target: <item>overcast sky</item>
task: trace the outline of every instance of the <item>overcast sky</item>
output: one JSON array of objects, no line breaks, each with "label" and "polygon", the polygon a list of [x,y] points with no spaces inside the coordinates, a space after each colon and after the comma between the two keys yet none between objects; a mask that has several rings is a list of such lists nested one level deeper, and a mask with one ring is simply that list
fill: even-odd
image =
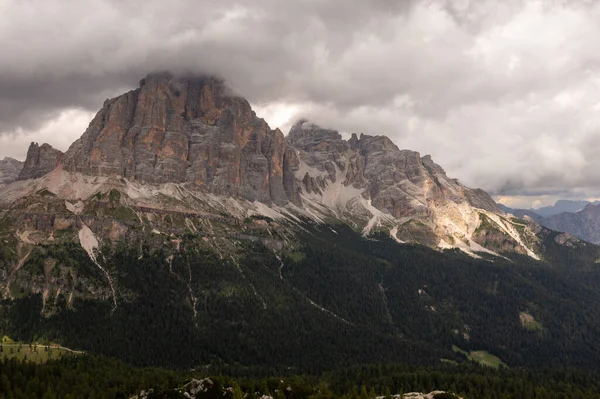
[{"label": "overcast sky", "polygon": [[506,204],[525,207],[548,204],[559,198],[600,198],[600,1],[457,0],[261,0],[245,1],[219,0],[170,1],[158,0],[88,0],[84,1],[0,0],[0,159],[8,155],[23,160],[30,141],[47,142],[64,151],[81,134],[104,100],[137,86],[140,79],[151,71],[218,73],[251,102],[259,115],[286,133],[293,121],[302,117],[341,131],[389,135],[399,147],[426,153],[466,185],[484,188]]}]

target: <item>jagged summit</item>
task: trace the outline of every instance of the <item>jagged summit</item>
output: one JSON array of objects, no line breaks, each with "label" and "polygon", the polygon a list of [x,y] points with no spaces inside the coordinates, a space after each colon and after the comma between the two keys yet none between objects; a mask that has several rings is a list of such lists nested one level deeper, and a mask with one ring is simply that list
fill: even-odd
[{"label": "jagged summit", "polygon": [[20,172],[17,180],[24,180],[42,177],[57,167],[64,154],[60,150],[54,149],[51,145],[44,143],[40,146],[38,143],[32,142],[29,147],[26,159]]},{"label": "jagged summit", "polygon": [[298,146],[302,147],[311,143],[318,143],[330,140],[341,140],[342,138],[341,134],[336,130],[323,128],[307,120],[303,119],[295,123],[291,128],[287,136],[287,139],[290,144],[294,146]]},{"label": "jagged summit", "polygon": [[[19,176],[20,180],[40,178],[53,170],[70,176],[43,179],[37,186],[67,197],[77,194],[79,200],[100,190],[134,190],[139,199],[141,186],[155,187],[164,195],[163,185],[177,185],[177,189],[236,201],[235,209],[226,207],[219,211],[243,216],[247,212],[266,212],[271,217],[303,216],[322,222],[330,218],[336,218],[361,230],[366,235],[384,229],[397,241],[419,243],[435,247],[458,247],[470,253],[490,251],[480,244],[537,256],[515,228],[505,223],[504,213],[484,190],[473,190],[448,177],[443,169],[428,156],[421,156],[418,152],[399,149],[388,137],[354,133],[346,141],[338,131],[321,127],[307,120],[300,120],[291,129],[287,137],[278,129],[272,130],[264,120],[256,116],[247,100],[233,93],[222,79],[209,76],[178,77],[168,73],[155,73],[141,80],[139,88],[105,102],[84,133],[64,154],[48,145],[31,144],[25,165]],[[479,228],[485,220],[491,220],[502,236],[482,237],[486,231]],[[27,190],[22,186],[7,195],[7,201],[25,194]],[[182,210],[189,205],[186,199],[178,198]],[[152,197],[154,207],[168,206]],[[511,244],[504,244],[504,236],[508,236]],[[170,187],[167,195],[175,195]],[[82,179],[87,183],[73,183]]]},{"label": "jagged summit", "polygon": [[217,194],[267,202],[286,203],[287,199],[283,185],[284,137],[280,130],[271,130],[264,120],[257,117],[245,99],[232,95],[221,79],[210,77],[177,78],[167,73],[150,75],[141,81],[139,88],[106,102],[81,138],[74,143],[65,154],[63,165],[66,170],[90,175],[109,176],[115,175],[146,183],[189,183],[203,190]]},{"label": "jagged summit", "polygon": [[[388,137],[352,134],[350,140],[344,140],[338,132],[303,120],[293,126],[287,139],[297,152],[299,160],[295,175],[299,183],[303,207],[318,213],[323,205],[338,217],[360,226],[365,234],[387,227],[394,238],[404,242],[418,242],[432,246],[450,247],[457,246],[467,251],[475,252],[481,250],[477,229],[486,213],[500,217],[503,213],[492,198],[482,190],[473,190],[448,177],[442,167],[434,163],[430,156],[421,157],[418,152],[399,149]],[[525,253],[534,254],[530,249],[523,249]],[[513,231],[509,231],[514,237],[518,235]],[[500,230],[509,230],[504,225]]]}]

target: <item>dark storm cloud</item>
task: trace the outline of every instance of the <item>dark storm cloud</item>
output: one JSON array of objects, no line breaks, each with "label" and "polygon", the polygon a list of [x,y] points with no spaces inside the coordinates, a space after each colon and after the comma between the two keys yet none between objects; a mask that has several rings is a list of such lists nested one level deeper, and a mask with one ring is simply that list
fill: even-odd
[{"label": "dark storm cloud", "polygon": [[600,56],[598,49],[600,6],[590,1],[463,0],[375,1],[322,0],[188,1],[92,0],[83,2],[27,0],[0,0],[0,133],[0,156],[23,156],[28,140],[46,140],[64,147],[85,129],[84,121],[101,106],[104,99],[135,87],[147,72],[167,69],[177,73],[214,73],[223,76],[235,90],[248,98],[269,122],[289,126],[291,119],[305,117],[342,131],[389,135],[399,146],[429,153],[456,178],[500,195],[528,197],[562,192],[596,194],[595,187],[600,187],[598,129],[600,125]]},{"label": "dark storm cloud", "polygon": [[[177,72],[199,72],[218,73],[228,78],[235,87],[260,101],[274,101],[283,97],[298,97],[285,90],[302,87],[288,78],[312,73],[316,57],[315,48],[322,46],[332,58],[340,57],[356,40],[356,36],[379,19],[401,14],[410,8],[410,2],[385,1],[307,1],[289,2],[262,0],[251,3],[232,1],[119,1],[53,2],[34,1],[0,1],[3,20],[0,29],[0,43],[4,56],[0,62],[0,129],[6,131],[19,126],[28,127],[43,123],[45,116],[68,106],[94,108],[104,93],[114,93],[126,86],[132,86],[149,71],[168,69]],[[309,88],[298,95],[310,99],[316,91]],[[30,114],[39,114],[37,119]]]}]

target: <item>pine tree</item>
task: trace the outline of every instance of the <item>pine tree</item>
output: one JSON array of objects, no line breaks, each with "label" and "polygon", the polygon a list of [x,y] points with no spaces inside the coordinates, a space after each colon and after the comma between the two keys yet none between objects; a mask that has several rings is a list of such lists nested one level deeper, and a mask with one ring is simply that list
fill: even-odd
[{"label": "pine tree", "polygon": [[366,386],[364,385],[361,386],[360,399],[369,399],[369,397]]}]

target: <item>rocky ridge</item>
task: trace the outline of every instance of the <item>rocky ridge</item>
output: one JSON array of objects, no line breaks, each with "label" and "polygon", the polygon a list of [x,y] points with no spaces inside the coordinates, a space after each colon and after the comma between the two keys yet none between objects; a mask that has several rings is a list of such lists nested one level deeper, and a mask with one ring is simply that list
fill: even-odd
[{"label": "rocky ridge", "polygon": [[48,145],[32,144],[18,182],[0,192],[0,201],[6,206],[34,192],[46,191],[62,199],[85,201],[96,195],[116,190],[123,193],[127,206],[148,207],[152,209],[210,213],[216,209],[239,220],[254,214],[295,223],[299,217],[321,223],[330,220],[341,220],[368,235],[383,230],[400,242],[412,242],[440,248],[458,248],[475,256],[479,253],[515,252],[540,258],[536,228],[513,223],[485,191],[469,189],[450,177],[428,156],[421,157],[419,153],[400,149],[386,136],[354,135],[345,141],[337,131],[323,128],[306,121],[297,122],[286,138],[279,129],[272,130],[265,121],[257,117],[246,100],[236,95],[219,79],[212,77],[175,77],[167,73],[151,74],[141,81],[139,88],[106,101],[85,132],[64,154]]},{"label": "rocky ridge", "polygon": [[20,172],[23,167],[23,162],[17,160],[13,158],[7,157],[0,161],[0,188],[13,182],[18,178]]},{"label": "rocky ridge", "polygon": [[[227,399],[235,398],[236,390],[239,391],[239,387],[223,386],[219,383],[215,383],[211,378],[197,379],[194,378],[183,386],[175,389],[164,392],[157,392],[153,389],[145,390],[129,398],[132,399],[148,399],[153,398],[158,399],[163,398],[167,399],[177,394],[183,395],[183,397],[193,399],[206,399],[213,398],[217,396]],[[429,393],[412,392],[403,394],[390,395],[394,399],[436,399],[440,398],[449,399],[464,399],[456,395],[445,391],[437,390]],[[261,395],[258,391],[254,395],[261,399],[273,399],[272,395]],[[384,396],[378,396],[371,399],[384,399]],[[283,379],[280,384],[284,384]],[[287,388],[292,391],[290,387]]]},{"label": "rocky ridge", "polygon": [[32,142],[27,153],[27,157],[19,174],[18,180],[24,180],[38,178],[45,175],[56,168],[62,158],[63,154],[60,150],[55,149],[47,143],[42,144],[41,146]]},{"label": "rocky ridge", "polygon": [[[580,239],[596,244],[600,244],[600,203],[597,201],[592,202],[588,201],[581,201],[559,200],[556,205],[543,208],[546,216],[541,216],[531,210],[523,209],[514,209],[503,206],[500,207],[507,213],[522,219],[533,221],[538,224],[553,230],[564,232],[568,235],[572,235]],[[570,209],[566,211],[556,211],[561,209]]]},{"label": "rocky ridge", "polygon": [[481,214],[488,213],[499,215],[503,214],[491,197],[482,190],[473,190],[446,176],[445,171],[428,156],[421,157],[416,151],[400,150],[387,136],[353,135],[346,142],[336,130],[325,129],[306,121],[302,121],[293,126],[287,138],[289,144],[297,151],[299,160],[295,175],[300,187],[301,198],[303,206],[317,212],[324,206],[341,218],[361,227],[364,235],[386,226],[395,239],[405,242],[416,241],[427,245],[444,247],[456,245],[466,250],[472,246],[474,251],[480,248],[473,236]]},{"label": "rocky ridge", "polygon": [[281,204],[287,202],[283,173],[286,152],[283,133],[277,129],[272,131],[265,121],[257,117],[246,100],[233,94],[220,79],[209,77],[175,78],[167,73],[150,75],[141,81],[139,88],[116,98],[106,101],[85,132],[66,152],[62,163],[65,170],[95,176],[116,176],[145,183],[187,183],[201,190],[220,195]]},{"label": "rocky ridge", "polygon": [[564,212],[547,217],[539,220],[539,223],[548,228],[569,233],[579,238],[596,244],[600,244],[600,205],[590,203],[577,212]]}]

